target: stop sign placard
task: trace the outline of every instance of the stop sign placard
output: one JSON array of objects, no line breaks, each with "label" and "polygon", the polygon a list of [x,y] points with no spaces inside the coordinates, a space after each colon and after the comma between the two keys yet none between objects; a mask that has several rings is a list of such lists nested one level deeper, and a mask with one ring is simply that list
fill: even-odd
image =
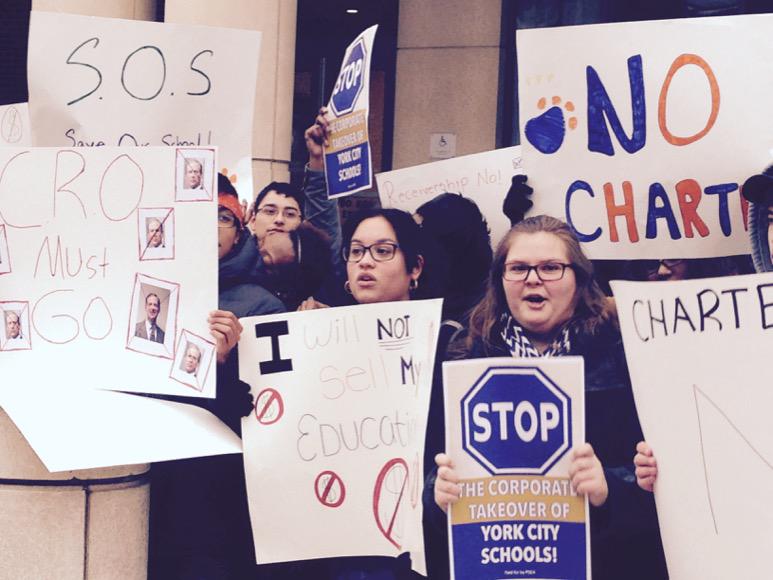
[{"label": "stop sign placard", "polygon": [[342,66],[331,96],[330,105],[336,115],[340,116],[351,112],[364,85],[365,69],[368,62],[364,38],[359,38],[351,48]]},{"label": "stop sign placard", "polygon": [[571,447],[571,399],[539,369],[534,367],[489,367],[461,399],[462,412],[463,448],[492,475],[509,474],[545,474]]}]

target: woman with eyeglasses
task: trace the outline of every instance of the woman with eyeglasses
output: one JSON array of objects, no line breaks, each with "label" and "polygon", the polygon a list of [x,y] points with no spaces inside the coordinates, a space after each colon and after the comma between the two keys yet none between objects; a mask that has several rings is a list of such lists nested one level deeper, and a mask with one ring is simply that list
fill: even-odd
[{"label": "woman with eyeglasses", "polygon": [[343,236],[343,258],[345,262],[347,279],[343,287],[359,304],[407,300],[414,294],[420,294],[420,282],[424,266],[424,257],[422,253],[422,233],[409,214],[395,209],[366,210],[356,215],[347,223]]},{"label": "woman with eyeglasses", "polygon": [[[344,227],[342,242],[342,254],[346,271],[345,290],[357,304],[365,304],[407,300],[430,297],[424,287],[426,269],[422,231],[409,213],[395,209],[373,209],[360,212],[351,217]],[[405,554],[399,558],[377,557],[332,558],[325,561],[327,569],[327,577],[337,580],[392,580],[421,577],[411,571],[409,558]]]},{"label": "woman with eyeglasses", "polygon": [[[526,218],[514,226],[500,243],[495,254],[486,295],[471,314],[469,332],[457,348],[462,359],[510,356],[514,358],[577,355],[585,359],[586,437],[588,442],[573,448],[570,476],[575,491],[587,496],[591,507],[591,549],[594,580],[655,580],[667,577],[653,500],[635,484],[631,454],[641,434],[632,395],[620,334],[593,275],[592,265],[581,249],[577,238],[564,222],[548,216]],[[451,459],[443,453],[436,457],[438,469],[433,491],[434,503],[425,494],[425,510],[433,510],[438,522],[437,535],[447,534],[442,512],[461,495]],[[430,578],[449,577],[447,570],[431,570]]]}]

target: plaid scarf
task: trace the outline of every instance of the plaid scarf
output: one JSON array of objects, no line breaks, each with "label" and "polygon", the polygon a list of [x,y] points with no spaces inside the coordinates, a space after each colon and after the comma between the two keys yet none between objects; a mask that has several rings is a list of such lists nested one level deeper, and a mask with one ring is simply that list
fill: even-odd
[{"label": "plaid scarf", "polygon": [[501,335],[512,357],[517,358],[550,357],[569,355],[571,348],[571,344],[569,336],[569,331],[566,326],[561,333],[546,350],[542,354],[534,347],[526,336],[522,328],[509,313],[502,315],[503,329]]}]

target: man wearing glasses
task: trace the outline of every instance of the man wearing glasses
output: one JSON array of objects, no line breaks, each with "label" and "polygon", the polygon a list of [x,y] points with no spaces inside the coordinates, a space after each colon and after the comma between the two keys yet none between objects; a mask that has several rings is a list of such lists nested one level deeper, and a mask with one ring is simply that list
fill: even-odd
[{"label": "man wearing glasses", "polygon": [[302,208],[304,204],[304,195],[300,190],[288,183],[272,182],[263,189],[256,197],[254,215],[252,219],[252,227],[259,244],[268,235],[275,233],[288,233],[298,228],[303,220]]}]

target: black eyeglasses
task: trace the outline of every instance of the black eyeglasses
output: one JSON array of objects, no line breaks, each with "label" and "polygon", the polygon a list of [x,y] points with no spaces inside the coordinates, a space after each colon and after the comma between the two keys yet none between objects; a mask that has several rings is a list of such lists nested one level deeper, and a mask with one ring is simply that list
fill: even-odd
[{"label": "black eyeglasses", "polygon": [[556,281],[562,279],[567,268],[573,268],[573,264],[568,264],[556,262],[545,262],[533,266],[531,265],[519,262],[509,262],[504,265],[503,278],[509,281],[526,281],[533,269],[540,281]]},{"label": "black eyeglasses", "polygon": [[[278,207],[272,205],[268,205],[257,209],[257,212],[265,215],[271,218],[277,216],[280,211]],[[281,211],[284,219],[293,220],[300,218],[300,211],[297,209],[289,207],[284,207]]]},{"label": "black eyeglasses", "polygon": [[352,244],[348,247],[344,248],[342,253],[345,261],[356,263],[361,261],[368,251],[375,262],[385,262],[393,259],[399,246],[398,244],[389,242],[379,242],[368,246],[360,244]]}]

